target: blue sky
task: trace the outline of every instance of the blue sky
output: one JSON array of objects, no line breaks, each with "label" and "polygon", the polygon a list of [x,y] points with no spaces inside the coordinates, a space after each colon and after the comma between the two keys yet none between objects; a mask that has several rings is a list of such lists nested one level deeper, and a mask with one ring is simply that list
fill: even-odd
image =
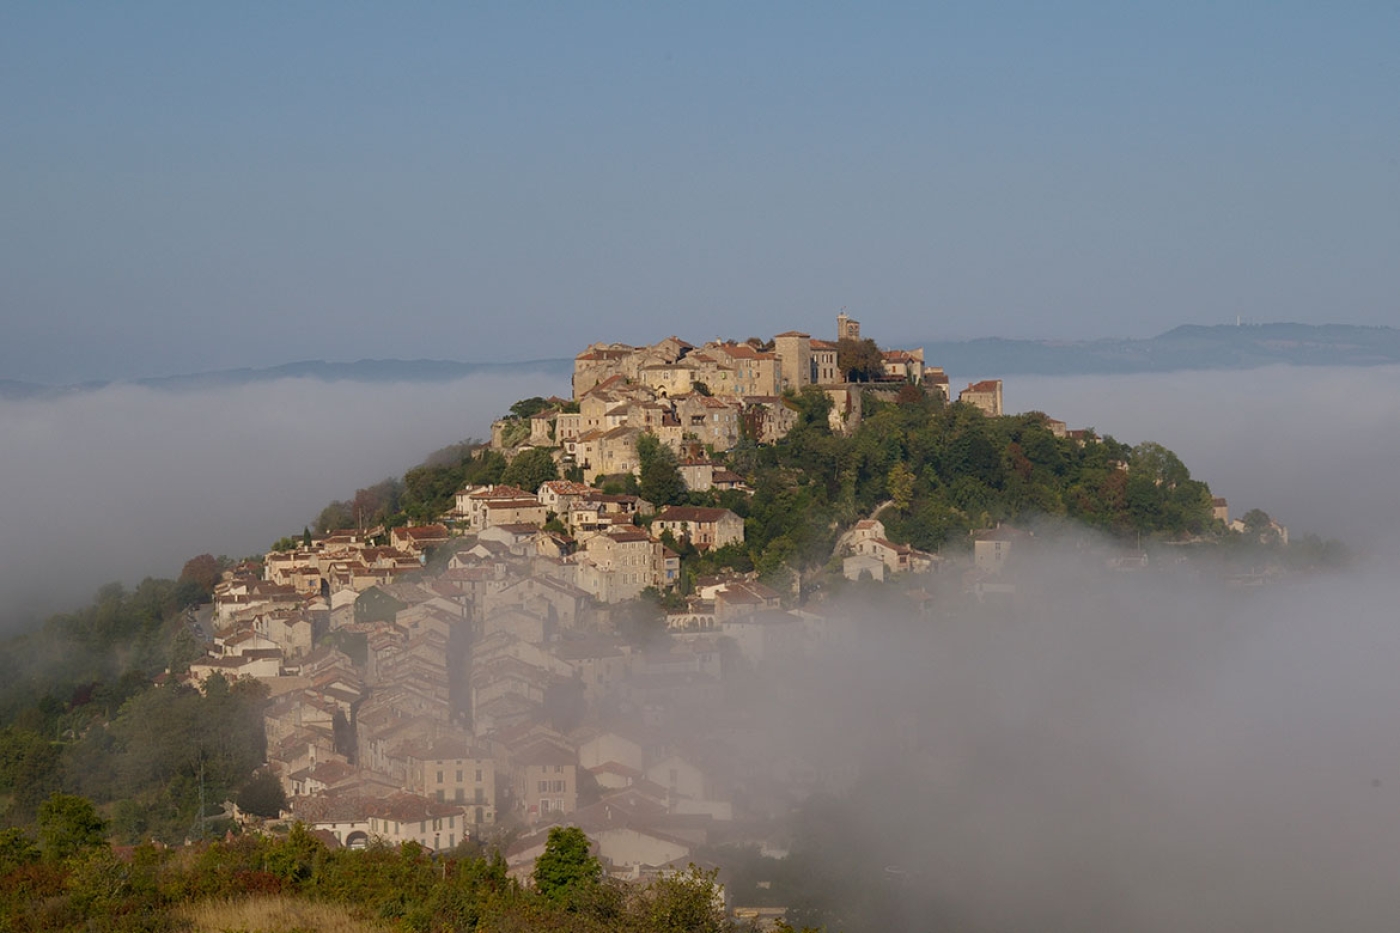
[{"label": "blue sky", "polygon": [[1400,6],[1393,3],[735,4],[92,4],[33,2],[0,10],[0,377],[50,382],[163,374],[314,358],[522,359],[571,355],[591,340],[768,335],[794,327],[825,334],[843,305],[882,343],[981,336],[1148,336],[1181,323],[1268,320],[1396,324],[1400,277]]}]

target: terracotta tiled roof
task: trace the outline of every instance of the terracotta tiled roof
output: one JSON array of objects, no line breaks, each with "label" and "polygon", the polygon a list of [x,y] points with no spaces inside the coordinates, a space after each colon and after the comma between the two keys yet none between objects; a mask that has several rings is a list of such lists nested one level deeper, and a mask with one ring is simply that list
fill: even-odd
[{"label": "terracotta tiled roof", "polygon": [[368,809],[369,814],[380,818],[402,823],[421,822],[430,819],[459,815],[465,811],[462,806],[439,802],[423,797],[405,793],[374,801]]},{"label": "terracotta tiled roof", "polygon": [[547,489],[555,495],[583,495],[597,491],[592,487],[585,484],[561,480],[545,482],[540,489]]},{"label": "terracotta tiled roof", "polygon": [[535,499],[534,494],[516,487],[505,485],[497,485],[489,489],[479,491],[469,496],[474,499],[515,499],[524,498]]},{"label": "terracotta tiled roof", "polygon": [[578,762],[575,753],[557,744],[553,741],[545,739],[531,745],[523,751],[513,756],[514,764],[524,767],[539,765],[574,765]]},{"label": "terracotta tiled roof", "polygon": [[680,506],[668,506],[658,515],[656,520],[666,522],[676,521],[700,523],[711,523],[721,521],[725,516],[734,514],[727,509],[715,508]]}]

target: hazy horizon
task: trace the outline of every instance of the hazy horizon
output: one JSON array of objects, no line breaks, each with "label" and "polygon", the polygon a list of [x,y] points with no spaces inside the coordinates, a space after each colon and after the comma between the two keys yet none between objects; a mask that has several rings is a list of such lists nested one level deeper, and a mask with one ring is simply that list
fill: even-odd
[{"label": "hazy horizon", "polygon": [[1400,269],[1392,260],[1400,234],[1400,109],[1393,107],[1400,14],[1393,7],[1186,3],[1157,8],[1086,3],[922,5],[876,10],[832,4],[530,7],[497,4],[451,7],[15,5],[0,13],[0,112],[9,131],[0,136],[0,270],[6,339],[0,342],[0,378],[55,384],[321,359],[517,359],[566,357],[596,338],[645,342],[678,332],[697,340],[800,328],[820,335],[843,306],[881,343],[993,335],[1059,338],[1150,336],[1181,323],[1275,320],[1392,323]]},{"label": "hazy horizon", "polygon": [[[515,377],[475,376],[448,383],[356,383],[295,379],[177,393],[124,384],[68,397],[0,402],[0,470],[10,492],[0,499],[0,526],[8,530],[0,552],[0,597],[9,605],[52,610],[82,605],[99,585],[115,579],[131,585],[145,575],[174,577],[185,559],[203,552],[244,557],[309,524],[324,505],[389,476],[397,477],[435,450],[469,437],[488,437],[490,422],[521,397],[569,393],[567,377],[532,374]],[[1104,376],[1018,377],[1006,380],[1006,411],[1043,410],[1075,427],[1091,427],[1128,443],[1154,440],[1176,451],[1195,475],[1230,500],[1233,514],[1260,507],[1291,527],[1367,548],[1393,539],[1400,517],[1374,465],[1389,461],[1400,433],[1400,367],[1348,368],[1274,366],[1258,370]]]}]

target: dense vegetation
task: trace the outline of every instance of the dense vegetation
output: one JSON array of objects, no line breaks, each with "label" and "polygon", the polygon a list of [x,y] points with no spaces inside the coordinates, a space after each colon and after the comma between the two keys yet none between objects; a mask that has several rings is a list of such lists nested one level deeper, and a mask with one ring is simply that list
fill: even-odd
[{"label": "dense vegetation", "polygon": [[[730,928],[715,897],[715,874],[694,869],[643,885],[618,884],[605,879],[588,853],[588,839],[578,830],[553,830],[532,891],[507,876],[504,860],[464,848],[433,858],[416,845],[332,851],[299,826],[282,837],[249,836],[176,850],[143,845],[129,852],[115,852],[92,833],[94,813],[80,798],[59,799],[41,847],[14,831],[0,835],[0,927],[12,931],[158,931],[286,928],[256,922],[240,925],[237,918],[280,911],[298,916],[298,929],[438,931],[505,930],[646,933],[719,933]],[[293,908],[319,906],[320,911]]]},{"label": "dense vegetation", "polygon": [[[849,435],[830,430],[831,399],[813,386],[787,398],[798,420],[786,437],[771,446],[753,441],[754,423],[746,421],[745,439],[718,459],[745,478],[753,495],[732,491],[687,492],[678,473],[675,453],[646,434],[639,441],[640,476],[601,477],[604,491],[634,493],[655,505],[725,506],[745,518],[745,543],[703,554],[668,540],[683,556],[683,581],[726,568],[758,571],[772,581],[796,572],[805,576],[829,568],[837,537],[857,519],[877,513],[891,539],[929,552],[967,549],[971,532],[1003,523],[1074,522],[1126,540],[1209,540],[1249,551],[1245,563],[1259,558],[1248,546],[1257,535],[1238,541],[1212,518],[1211,492],[1172,451],[1152,441],[1131,446],[1089,430],[1081,439],[1056,436],[1042,412],[990,418],[973,405],[949,403],[909,385],[897,392],[866,392],[861,427]],[[315,523],[319,529],[431,521],[450,509],[455,491],[470,483],[507,483],[531,490],[559,475],[544,451],[527,450],[508,463],[500,453],[470,441],[444,448],[399,480],[386,480],[327,507]],[[1339,563],[1346,556],[1337,544],[1308,537],[1291,557],[1308,565]],[[508,421],[525,427],[529,416],[560,403],[535,397],[513,405]]]},{"label": "dense vegetation", "polygon": [[201,787],[210,812],[237,793],[264,759],[261,689],[248,684],[228,685],[216,677],[205,695],[186,687],[155,685],[165,669],[183,670],[203,649],[189,627],[194,605],[208,597],[223,561],[202,554],[187,563],[179,581],[148,579],[129,592],[116,583],[103,586],[87,608],[53,616],[39,630],[9,639],[0,651],[0,827],[32,826],[44,801],[57,790],[84,795],[111,810],[114,839],[133,842],[153,838],[175,843],[208,829],[199,808]]}]

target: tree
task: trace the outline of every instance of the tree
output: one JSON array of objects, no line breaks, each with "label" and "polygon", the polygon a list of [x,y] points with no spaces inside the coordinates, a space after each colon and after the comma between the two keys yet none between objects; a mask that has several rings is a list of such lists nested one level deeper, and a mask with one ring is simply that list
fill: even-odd
[{"label": "tree", "polygon": [[205,553],[192,558],[185,563],[180,576],[180,582],[189,581],[198,586],[201,591],[207,594],[212,593],[215,587],[220,581],[222,573],[222,568],[218,560],[211,554]]},{"label": "tree", "polygon": [[874,340],[868,338],[861,340],[844,338],[838,341],[837,352],[837,366],[847,382],[868,382],[883,375],[884,369],[883,355]]},{"label": "tree", "polygon": [[370,487],[357,490],[351,505],[351,517],[354,525],[362,530],[383,522],[399,510],[399,503],[402,491],[402,484],[400,480],[390,477]]},{"label": "tree", "polygon": [[535,396],[515,402],[510,407],[510,417],[517,419],[528,419],[540,413],[556,407],[550,400],[539,396]]},{"label": "tree", "polygon": [[643,499],[658,507],[678,503],[683,499],[686,489],[678,469],[674,453],[652,434],[642,434],[637,437],[636,447],[640,464],[639,493]]},{"label": "tree", "polygon": [[55,793],[39,807],[38,822],[40,844],[45,858],[51,861],[62,861],[86,849],[104,845],[107,825],[87,798],[74,795]]},{"label": "tree", "polygon": [[318,533],[326,533],[351,527],[355,521],[351,503],[339,500],[335,500],[328,504],[319,514],[314,524]]},{"label": "tree", "polygon": [[544,483],[558,478],[558,469],[550,450],[545,448],[530,448],[519,453],[506,468],[501,479],[502,483],[533,493]]},{"label": "tree", "polygon": [[187,672],[191,663],[205,657],[206,653],[204,646],[198,641],[188,627],[182,625],[173,638],[170,645],[169,666],[170,671],[175,674],[183,674]]},{"label": "tree", "polygon": [[21,829],[14,827],[0,831],[0,878],[18,867],[39,861],[40,853],[38,848],[30,837]]},{"label": "tree", "polygon": [[61,780],[60,749],[35,732],[10,727],[0,730],[0,794],[12,794],[10,816],[32,817],[45,798],[60,787]]},{"label": "tree", "polygon": [[822,387],[815,385],[806,385],[791,400],[799,414],[797,426],[811,428],[821,432],[829,433],[829,417],[835,403]]},{"label": "tree", "polygon": [[1247,531],[1256,534],[1264,532],[1270,529],[1273,520],[1269,514],[1263,510],[1255,508],[1248,511],[1240,518]]},{"label": "tree", "polygon": [[533,877],[537,892],[546,899],[562,906],[572,905],[588,899],[591,890],[602,882],[602,866],[590,851],[590,840],[579,827],[555,827],[551,828],[543,851],[536,861]]},{"label": "tree", "polygon": [[902,460],[896,463],[889,473],[887,483],[890,495],[896,509],[901,512],[907,511],[913,496],[916,478],[914,474]]},{"label": "tree", "polygon": [[717,880],[718,869],[702,870],[692,863],[686,872],[667,875],[652,882],[640,897],[639,912],[645,929],[659,933],[721,933],[728,928],[724,913],[724,907]]},{"label": "tree", "polygon": [[287,800],[281,784],[277,777],[268,770],[259,770],[244,785],[238,794],[237,803],[240,809],[258,816],[271,819],[277,818],[287,806]]},{"label": "tree", "polygon": [[1172,451],[1155,442],[1143,442],[1132,449],[1129,461],[1131,473],[1144,476],[1155,484],[1170,489],[1190,479],[1190,472]]}]

